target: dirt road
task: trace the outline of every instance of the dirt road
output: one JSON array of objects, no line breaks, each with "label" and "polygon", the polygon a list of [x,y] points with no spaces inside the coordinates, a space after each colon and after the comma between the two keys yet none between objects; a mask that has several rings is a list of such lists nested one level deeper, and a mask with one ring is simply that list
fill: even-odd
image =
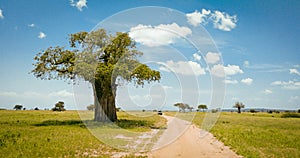
[{"label": "dirt road", "polygon": [[148,153],[148,156],[152,158],[174,158],[178,157],[183,158],[203,158],[201,157],[210,158],[236,158],[240,157],[228,147],[219,141],[210,133],[204,131],[198,128],[194,125],[192,125],[188,122],[174,117],[167,116],[163,116],[168,120],[168,124],[167,128],[162,135],[155,145],[152,151]]}]

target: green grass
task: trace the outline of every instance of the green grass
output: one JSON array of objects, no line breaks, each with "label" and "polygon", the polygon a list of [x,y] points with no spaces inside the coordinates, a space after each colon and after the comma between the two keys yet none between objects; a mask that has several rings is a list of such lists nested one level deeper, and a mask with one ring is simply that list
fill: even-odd
[{"label": "green grass", "polygon": [[[292,158],[296,157],[300,157],[300,118],[281,118],[281,114],[253,113],[244,113],[240,114],[234,113],[221,113],[221,114],[215,125],[210,132],[220,140],[226,145],[231,147],[235,151],[239,154],[245,157],[258,157],[256,158],[265,157],[279,158],[288,157]],[[192,121],[199,126],[201,126],[204,117],[204,113],[198,112],[195,117],[196,118]]]},{"label": "green grass", "polygon": [[[50,111],[22,111],[0,110],[0,157],[88,157],[92,156],[101,157],[110,157],[114,153],[118,152],[121,150],[115,149],[100,141],[86,128],[85,123],[92,123],[92,121],[86,120],[81,121],[77,111],[54,112]],[[125,113],[117,113],[120,120],[117,124],[126,130],[141,133],[149,131],[153,128],[163,128],[165,125],[165,120],[155,115],[150,118],[148,117],[141,118],[132,116]],[[110,129],[108,125],[93,123],[96,125],[95,130],[101,129],[108,134]]]}]

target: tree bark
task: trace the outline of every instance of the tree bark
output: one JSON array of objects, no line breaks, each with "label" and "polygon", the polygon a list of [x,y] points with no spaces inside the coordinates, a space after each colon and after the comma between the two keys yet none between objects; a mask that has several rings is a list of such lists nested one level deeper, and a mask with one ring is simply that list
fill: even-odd
[{"label": "tree bark", "polygon": [[242,108],[238,107],[238,113],[241,113],[241,109]]},{"label": "tree bark", "polygon": [[100,83],[94,82],[96,83],[91,85],[93,85],[94,101],[95,109],[94,117],[94,121],[101,122],[113,122],[117,121],[116,109],[115,104],[115,96],[116,86],[111,86],[110,84],[104,85]]}]

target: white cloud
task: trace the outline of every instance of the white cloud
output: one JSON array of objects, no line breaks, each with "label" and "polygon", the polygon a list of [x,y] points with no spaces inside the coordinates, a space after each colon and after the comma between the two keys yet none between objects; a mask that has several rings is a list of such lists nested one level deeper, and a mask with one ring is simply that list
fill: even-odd
[{"label": "white cloud", "polygon": [[3,19],[4,17],[2,9],[0,9],[0,19]]},{"label": "white cloud", "polygon": [[268,94],[272,94],[274,92],[268,89],[265,89],[263,92],[263,93]]},{"label": "white cloud", "polygon": [[249,67],[250,66],[250,62],[248,61],[244,61],[243,66],[245,67]]},{"label": "white cloud", "polygon": [[251,85],[253,83],[253,79],[249,78],[245,78],[247,79],[243,79],[242,78],[241,83],[243,83],[247,85]]},{"label": "white cloud", "polygon": [[226,75],[230,75],[243,74],[244,73],[243,70],[241,70],[239,66],[235,65],[229,65],[231,64],[227,65],[227,67],[224,67],[225,73]]},{"label": "white cloud", "polygon": [[241,74],[245,73],[240,69],[240,67],[236,65],[230,65],[224,66],[220,64],[216,64],[218,65],[214,65],[211,69],[211,74],[218,77],[225,77],[225,74],[229,76],[235,75],[237,74]]},{"label": "white cloud", "polygon": [[201,56],[199,54],[195,53],[193,55],[194,60],[199,61],[201,60]]},{"label": "white cloud", "polygon": [[129,36],[137,42],[150,47],[166,45],[172,44],[176,42],[177,41],[175,40],[180,38],[180,36],[185,37],[193,32],[187,27],[182,27],[175,23],[171,23],[173,24],[162,24],[155,26],[148,25],[144,25],[140,24],[130,29]]},{"label": "white cloud", "polygon": [[73,96],[73,93],[71,93],[65,90],[60,90],[62,91],[53,92],[48,95],[51,97],[68,97]]},{"label": "white cloud", "polygon": [[171,71],[177,73],[177,74],[188,75],[202,75],[206,74],[205,70],[197,63],[192,61],[182,61],[174,62],[171,60],[170,60],[165,63],[159,63],[165,66],[158,68],[162,71],[171,72]]},{"label": "white cloud", "polygon": [[42,39],[46,37],[46,34],[42,32],[40,32],[38,38]]},{"label": "white cloud", "polygon": [[215,65],[212,67],[210,72],[212,73],[210,74],[218,77],[225,77],[225,73],[224,66],[220,64],[216,65]]},{"label": "white cloud", "polygon": [[291,75],[292,74],[296,74],[300,76],[300,72],[296,69],[289,69]]},{"label": "white cloud", "polygon": [[207,63],[211,64],[218,63],[216,62],[220,61],[220,54],[218,53],[209,52],[207,53],[205,58]]},{"label": "white cloud", "polygon": [[35,24],[31,23],[33,24],[29,24],[28,27],[33,27],[31,28],[35,27]]},{"label": "white cloud", "polygon": [[0,96],[9,97],[13,97],[17,96],[17,93],[15,92],[0,92]]},{"label": "white cloud", "polygon": [[227,84],[237,84],[239,82],[236,80],[225,79],[224,82]]},{"label": "white cloud", "polygon": [[300,89],[300,82],[296,81],[286,81],[288,82],[282,81],[275,81],[270,84],[273,86],[280,86],[284,89],[292,90],[296,90]]},{"label": "white cloud", "polygon": [[79,9],[81,12],[83,7],[87,7],[87,0],[78,0],[76,3],[74,0],[70,0],[70,2],[71,6],[76,7],[77,7],[78,11]]},{"label": "white cloud", "polygon": [[215,28],[225,31],[230,31],[234,28],[236,27],[237,19],[236,15],[231,16],[228,14],[224,12],[216,11],[213,13],[212,14],[211,18],[213,22]]},{"label": "white cloud", "polygon": [[212,11],[208,10],[202,9],[202,12],[198,12],[197,9],[195,12],[187,14],[186,15],[188,22],[189,23],[194,26],[198,26],[199,24],[204,23],[205,25],[207,17],[211,12]]}]

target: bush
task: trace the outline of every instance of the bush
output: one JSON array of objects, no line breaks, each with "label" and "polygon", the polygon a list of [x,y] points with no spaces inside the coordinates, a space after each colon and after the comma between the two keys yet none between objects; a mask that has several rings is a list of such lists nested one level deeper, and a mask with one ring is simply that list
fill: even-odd
[{"label": "bush", "polygon": [[250,109],[250,113],[255,113],[259,111],[255,111],[255,109]]},{"label": "bush", "polygon": [[292,113],[288,112],[289,113],[285,113],[280,116],[283,118],[300,118],[300,114],[296,113]]},{"label": "bush", "polygon": [[299,108],[297,112],[300,113],[300,109]]}]

